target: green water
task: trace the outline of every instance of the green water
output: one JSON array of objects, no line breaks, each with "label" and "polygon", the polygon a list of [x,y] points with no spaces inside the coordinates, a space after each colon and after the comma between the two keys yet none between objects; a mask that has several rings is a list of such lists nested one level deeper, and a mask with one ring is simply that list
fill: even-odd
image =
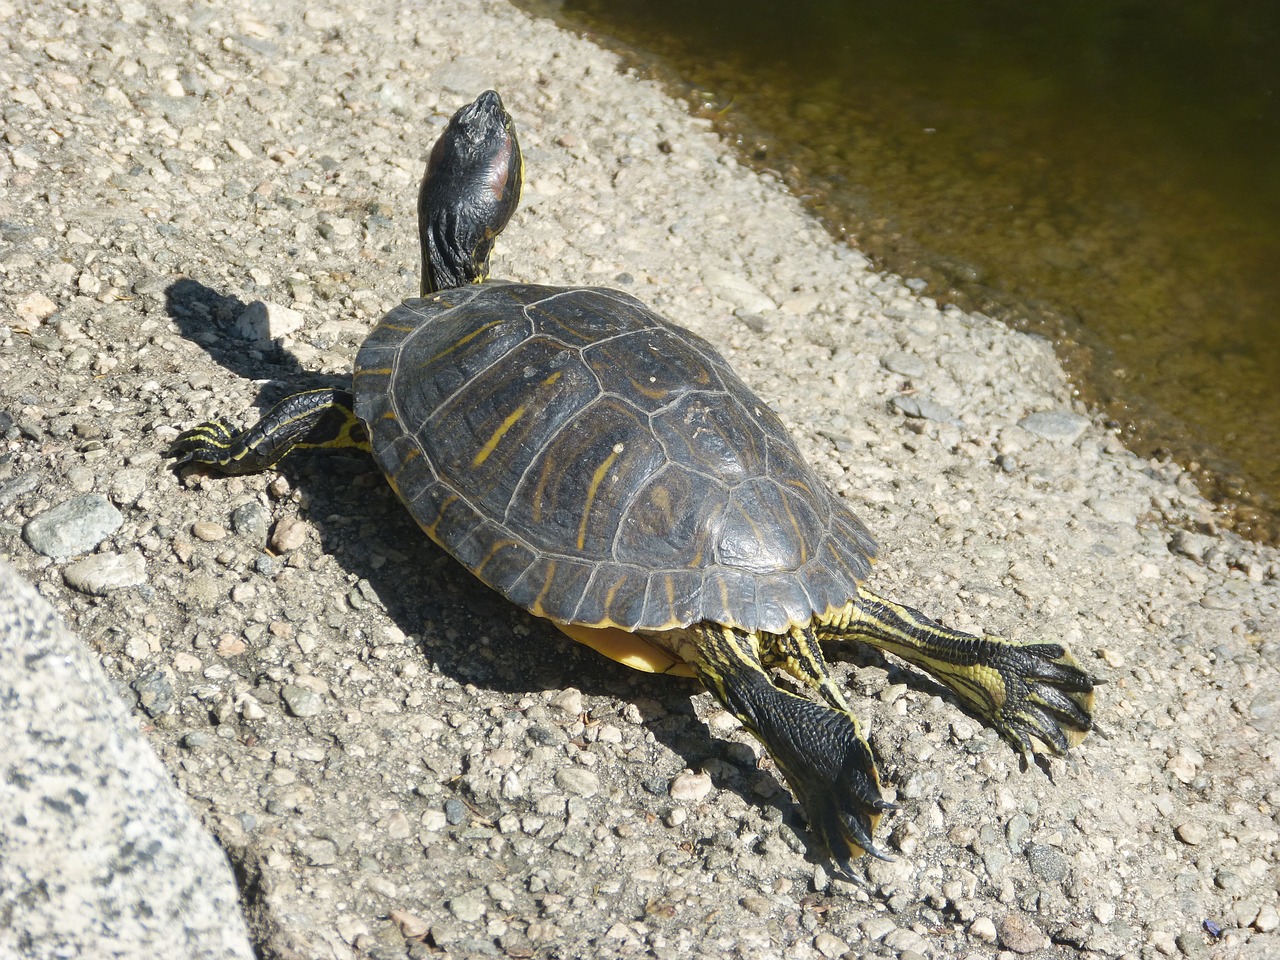
[{"label": "green water", "polygon": [[1260,540],[1280,539],[1280,117],[1280,5],[1210,1],[1193,4],[1082,1],[1049,5],[997,0],[899,2],[720,0],[567,0],[557,6],[561,22],[632,50],[717,119],[758,165],[779,171],[831,226],[890,270],[929,281],[927,295],[981,309],[1054,338],[1082,395],[1122,428],[1131,447],[1143,455],[1169,456],[1196,470],[1206,491],[1229,506],[1220,521]]}]

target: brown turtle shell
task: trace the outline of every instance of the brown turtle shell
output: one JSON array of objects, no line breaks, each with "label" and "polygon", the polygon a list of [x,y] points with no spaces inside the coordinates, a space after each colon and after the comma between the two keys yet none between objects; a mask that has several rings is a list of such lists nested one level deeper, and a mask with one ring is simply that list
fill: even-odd
[{"label": "brown turtle shell", "polygon": [[375,458],[412,514],[428,535],[487,584],[534,614],[564,624],[660,632],[708,620],[750,631],[781,632],[849,602],[868,572],[876,547],[864,524],[815,476],[776,415],[740,380],[712,345],[618,290],[486,282],[406,301],[385,316],[359,350],[355,372],[356,412],[369,428]]}]

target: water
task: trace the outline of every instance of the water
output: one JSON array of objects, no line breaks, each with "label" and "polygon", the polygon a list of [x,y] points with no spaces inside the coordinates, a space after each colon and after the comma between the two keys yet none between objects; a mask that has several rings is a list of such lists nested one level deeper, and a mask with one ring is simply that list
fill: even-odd
[{"label": "water", "polygon": [[1280,5],[1209,0],[1195,4],[1090,0],[1044,6],[1007,0],[880,2],[845,0],[567,0],[558,6],[560,21],[630,48],[680,79],[697,108],[716,116],[756,164],[779,171],[834,229],[892,271],[929,280],[928,295],[986,311],[1053,338],[1084,398],[1106,413],[1142,455],[1170,456],[1197,472],[1207,493],[1228,505],[1219,522],[1264,541],[1280,541],[1280,109]]}]

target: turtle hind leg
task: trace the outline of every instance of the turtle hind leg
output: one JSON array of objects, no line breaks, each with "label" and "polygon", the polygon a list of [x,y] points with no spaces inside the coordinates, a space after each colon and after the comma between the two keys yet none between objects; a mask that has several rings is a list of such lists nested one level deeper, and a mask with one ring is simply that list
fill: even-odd
[{"label": "turtle hind leg", "polygon": [[1092,727],[1094,678],[1087,674],[1063,645],[1054,643],[1019,643],[992,636],[979,637],[946,628],[916,610],[878,597],[862,588],[858,598],[818,627],[823,640],[857,640],[893,654],[925,671],[952,690],[963,703],[991,725],[1025,757],[1036,753],[1038,743],[1049,753],[1061,755],[1080,742]]},{"label": "turtle hind leg", "polygon": [[[772,635],[749,634],[729,627],[705,623],[692,629],[696,650],[680,651],[705,684],[760,742],[777,765],[805,811],[812,830],[846,874],[851,873],[852,861],[865,853],[889,860],[873,843],[873,833],[882,814],[894,806],[883,799],[874,760],[855,718],[846,708],[830,706],[777,687],[766,664],[783,666],[791,651],[775,651]],[[798,675],[810,686],[822,690],[802,669]],[[837,701],[844,701],[832,685]]]},{"label": "turtle hind leg", "polygon": [[366,429],[354,414],[354,399],[349,390],[321,389],[301,392],[287,396],[270,409],[257,423],[239,432],[225,420],[206,421],[179,435],[165,454],[175,459],[174,467],[201,463],[225,474],[252,474],[271,468],[296,449],[349,448],[370,451]]}]

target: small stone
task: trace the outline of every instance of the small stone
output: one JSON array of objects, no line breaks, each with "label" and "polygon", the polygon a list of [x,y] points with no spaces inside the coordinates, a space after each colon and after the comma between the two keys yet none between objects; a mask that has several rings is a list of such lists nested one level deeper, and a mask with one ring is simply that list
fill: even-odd
[{"label": "small stone", "polygon": [[1280,927],[1280,912],[1271,904],[1263,904],[1252,924],[1253,928],[1262,933],[1271,933]]},{"label": "small stone", "polygon": [[815,311],[822,304],[822,297],[817,294],[808,294],[794,297],[782,302],[778,308],[783,312],[795,316],[807,315]]},{"label": "small stone", "polygon": [[18,301],[14,309],[19,320],[31,326],[35,326],[58,310],[56,303],[42,293],[33,293]]},{"label": "small stone", "polygon": [[250,721],[258,721],[266,718],[266,712],[258,700],[252,697],[246,696],[241,707],[241,714],[244,719]]},{"label": "small stone", "polygon": [[1211,550],[1217,545],[1218,541],[1208,536],[1184,530],[1178,530],[1173,533],[1168,544],[1169,551],[1174,554],[1183,556],[1203,564]]},{"label": "small stone", "polygon": [[87,493],[58,505],[34,517],[23,526],[23,537],[36,552],[57,559],[65,559],[90,552],[119,529],[124,518],[105,496],[95,493]]},{"label": "small stone", "polygon": [[739,275],[719,269],[710,269],[703,276],[703,282],[714,295],[738,308],[754,313],[759,313],[776,310],[777,306],[773,300],[744,278]]},{"label": "small stone", "polygon": [[1193,821],[1189,821],[1178,825],[1175,829],[1175,834],[1180,841],[1190,846],[1196,846],[1205,842],[1208,836],[1208,832],[1202,824]]},{"label": "small stone", "polygon": [[969,929],[969,933],[974,937],[985,942],[994,942],[997,937],[997,931],[995,925],[989,917],[983,916],[979,916],[974,920]]},{"label": "small stone", "polygon": [[451,899],[449,903],[450,912],[461,922],[472,923],[478,922],[485,916],[486,908],[482,891],[476,890]]},{"label": "small stone", "polygon": [[894,352],[885,355],[881,359],[882,366],[891,372],[908,377],[918,377],[923,375],[927,369],[923,360],[915,354],[903,352]]},{"label": "small stone", "polygon": [[290,713],[295,717],[304,718],[320,715],[324,710],[324,698],[318,692],[297,685],[289,684],[282,689],[281,695]]},{"label": "small stone", "polygon": [[253,541],[260,546],[266,542],[267,535],[269,528],[269,518],[264,508],[256,501],[248,501],[239,505],[232,511],[231,518],[232,528],[237,535],[243,536]]},{"label": "small stone", "polygon": [[1042,949],[1048,942],[1044,932],[1031,920],[1019,913],[1009,913],[1003,918],[998,926],[997,935],[1000,945],[1015,953],[1026,954]]},{"label": "small stone", "polygon": [[755,895],[749,895],[742,898],[741,902],[742,906],[750,912],[760,916],[764,916],[768,915],[772,908],[772,902],[766,897]]},{"label": "small stone", "polygon": [[358,917],[350,914],[345,914],[338,917],[335,922],[335,928],[342,939],[349,944],[354,944],[358,937],[367,937],[369,932],[367,924]]},{"label": "small stone", "polygon": [[146,583],[145,561],[141,553],[135,550],[124,554],[108,553],[97,554],[68,565],[63,571],[64,580],[71,588],[83,593],[96,596],[104,596],[114,591]]},{"label": "small stone", "polygon": [[307,524],[296,517],[286,516],[277,523],[270,540],[270,547],[277,553],[288,553],[298,549],[305,543],[308,529]]},{"label": "small stone", "polygon": [[1176,936],[1175,941],[1179,952],[1188,960],[1207,960],[1209,952],[1204,941],[1204,934],[1198,931],[1193,933],[1184,931]]},{"label": "small stone", "polygon": [[1048,440],[1065,443],[1073,443],[1089,425],[1089,420],[1085,417],[1066,411],[1044,411],[1033,413],[1019,421],[1019,426],[1031,433]]},{"label": "small stone", "polygon": [[170,712],[174,706],[174,690],[168,674],[165,670],[157,668],[143,674],[134,680],[131,686],[137,695],[139,705],[150,717],[154,718]]},{"label": "small stone", "polygon": [[585,768],[577,766],[561,767],[556,773],[554,779],[556,784],[562,789],[570,793],[586,798],[593,796],[599,791],[600,785],[599,779],[596,774]]},{"label": "small stone", "polygon": [[227,536],[228,531],[219,524],[207,521],[198,521],[192,524],[191,531],[196,538],[206,542],[218,542]]},{"label": "small stone", "polygon": [[231,634],[223,634],[219,638],[216,648],[217,655],[224,657],[236,656],[247,652],[247,643],[241,638]]},{"label": "small stone", "polygon": [[571,687],[563,690],[555,695],[550,702],[550,706],[571,717],[578,717],[583,713],[584,707],[581,691]]},{"label": "small stone", "polygon": [[400,811],[394,811],[381,824],[387,831],[389,837],[398,840],[406,839],[412,835],[412,828],[405,814]]},{"label": "small stone", "polygon": [[929,951],[929,946],[922,936],[915,931],[909,928],[902,927],[890,932],[883,940],[884,944],[895,952],[897,956],[903,960],[914,957],[924,957]]},{"label": "small stone", "polygon": [[1101,518],[1111,523],[1127,525],[1133,525],[1137,523],[1138,515],[1137,511],[1133,505],[1125,500],[1113,498],[1090,498],[1085,503]]},{"label": "small stone", "polygon": [[710,793],[712,788],[712,783],[710,775],[703,773],[682,773],[673,778],[669,787],[670,796],[676,800],[686,802],[698,802],[705,799]]},{"label": "small stone", "polygon": [[869,940],[876,941],[882,940],[897,928],[897,924],[887,916],[876,916],[861,922],[859,926],[863,933]]},{"label": "small stone", "polygon": [[257,301],[253,301],[244,308],[236,322],[234,330],[237,336],[247,341],[267,341],[276,340],[295,332],[304,326],[304,318],[302,314],[285,306]]},{"label": "small stone", "polygon": [[1117,669],[1123,667],[1127,661],[1123,654],[1110,648],[1100,648],[1097,653],[1109,667]]},{"label": "small stone", "polygon": [[892,407],[907,417],[917,419],[923,419],[957,425],[962,423],[949,408],[928,398],[915,395],[900,395],[893,398],[891,402]]},{"label": "small stone", "polygon": [[180,652],[174,655],[172,662],[173,669],[179,673],[195,673],[203,669],[203,663],[199,658],[192,654],[185,652]]},{"label": "small stone", "polygon": [[137,469],[127,468],[118,471],[112,476],[110,486],[111,499],[118,504],[135,504],[145,492],[149,478],[146,472]]},{"label": "small stone", "polygon": [[1064,881],[1068,872],[1068,865],[1065,857],[1054,847],[1044,844],[1034,844],[1028,849],[1026,854],[1030,868],[1033,874],[1046,883],[1058,884]]},{"label": "small stone", "polygon": [[1203,758],[1195,755],[1185,748],[1180,750],[1165,764],[1165,769],[1184,784],[1189,784],[1195,779],[1198,767],[1203,763]]},{"label": "small stone", "polygon": [[337,862],[337,847],[333,841],[325,839],[299,841],[297,848],[299,852],[311,866],[328,866]]},{"label": "small stone", "polygon": [[388,917],[399,928],[401,935],[407,939],[425,939],[430,931],[430,924],[415,914],[402,910],[395,909],[388,912]]},{"label": "small stone", "polygon": [[844,941],[826,931],[822,931],[815,936],[813,943],[814,947],[822,956],[830,958],[841,957],[849,950],[849,945]]},{"label": "small stone", "polygon": [[451,825],[459,825],[467,821],[468,815],[466,805],[456,798],[449,798],[444,803],[444,814],[447,823]]}]

